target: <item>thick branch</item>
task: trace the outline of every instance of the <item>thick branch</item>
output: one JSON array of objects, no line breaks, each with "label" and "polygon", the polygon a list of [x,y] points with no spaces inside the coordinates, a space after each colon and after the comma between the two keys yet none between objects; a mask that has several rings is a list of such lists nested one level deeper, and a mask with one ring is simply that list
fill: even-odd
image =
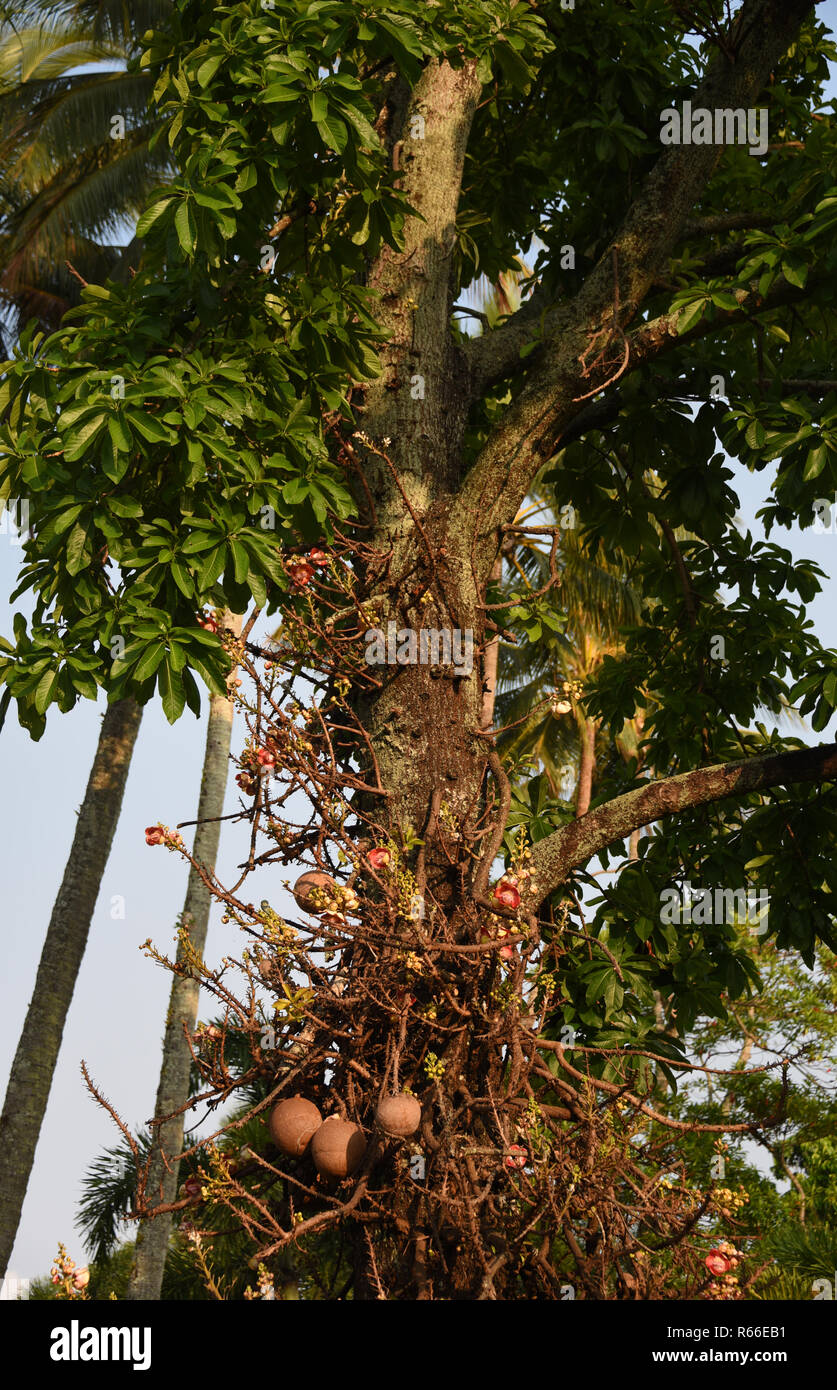
[{"label": "thick branch", "polygon": [[693,807],[782,785],[837,780],[837,743],[776,754],[771,754],[699,769],[667,779],[650,782],[599,807],[540,841],[533,849],[532,865],[539,888],[539,901],[545,898],[565,881],[572,869],[590,860],[602,849],[661,818]]},{"label": "thick branch", "polygon": [[683,228],[682,239],[694,239],[709,235],[719,234],[727,231],[761,229],[773,226],[778,220],[778,213],[739,212],[714,215],[686,223]]},{"label": "thick branch", "polygon": [[[464,349],[471,377],[472,390],[477,395],[509,374],[519,361],[521,349],[531,343],[554,319],[556,311],[564,301],[549,298],[539,285],[514,315],[495,328],[469,340]],[[692,240],[731,231],[759,229],[774,225],[780,216],[776,214],[734,213],[711,216],[684,224],[679,241]],[[703,274],[719,273],[732,258],[741,257],[743,246],[738,242],[722,249],[702,264]],[[473,315],[486,321],[485,315]]]},{"label": "thick branch", "polygon": [[819,281],[810,279],[804,291],[793,285],[780,275],[766,295],[762,296],[754,283],[749,291],[739,290],[735,292],[740,302],[736,310],[715,309],[712,318],[706,317],[681,336],[677,331],[678,320],[687,312],[688,306],[648,321],[628,335],[631,366],[637,367],[678,347],[752,319],[757,315],[806,299]]}]

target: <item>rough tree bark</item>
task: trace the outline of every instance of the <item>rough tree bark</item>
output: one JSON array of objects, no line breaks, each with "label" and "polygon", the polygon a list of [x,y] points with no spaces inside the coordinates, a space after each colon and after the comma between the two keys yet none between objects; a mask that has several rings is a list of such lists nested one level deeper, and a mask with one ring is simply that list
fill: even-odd
[{"label": "rough tree bark", "polygon": [[[603,403],[587,399],[613,372],[609,365],[590,378],[582,366],[592,338],[610,329],[621,353],[624,332],[677,243],[723,151],[715,146],[670,146],[663,151],[604,256],[573,300],[549,301],[541,289],[506,324],[460,346],[450,333],[456,215],[468,138],[480,90],[473,62],[454,70],[445,63],[428,65],[412,92],[395,83],[389,93],[384,134],[403,191],[424,219],[407,219],[403,250],[384,249],[369,271],[369,284],[381,293],[380,317],[388,335],[383,374],[366,389],[362,443],[364,486],[357,491],[377,549],[388,559],[376,594],[380,625],[473,629],[476,651],[485,654],[484,591],[501,544],[503,525],[511,522],[536,474],[561,439],[575,433],[582,415],[593,417]],[[402,667],[359,712],[375,753],[392,823],[420,833],[434,792],[441,789],[454,814],[469,814],[486,772],[485,739],[480,737],[482,673],[459,681],[419,665]],[[811,0],[748,0],[735,22],[730,52],[717,54],[693,98],[702,107],[750,106],[812,7]],[[461,459],[468,412],[485,388],[515,372],[522,347],[534,345],[529,377],[466,473]],[[644,325],[630,335],[627,370],[683,341],[669,323]],[[752,307],[744,304],[716,324],[718,330],[743,319]]]},{"label": "rough tree bark", "polygon": [[[379,590],[381,626],[389,619],[413,628],[429,624],[474,630],[475,650],[485,655],[484,592],[502,542],[502,526],[512,521],[539,469],[581,416],[602,406],[585,401],[597,381],[584,375],[583,359],[593,336],[610,326],[621,351],[620,326],[633,318],[665,260],[678,245],[696,202],[722,156],[720,146],[671,146],[663,151],[606,253],[573,300],[547,302],[540,291],[504,325],[460,346],[448,330],[453,296],[451,258],[465,153],[479,90],[473,63],[458,69],[429,64],[412,93],[396,87],[390,92],[385,136],[405,194],[424,220],[408,219],[403,250],[384,249],[370,270],[369,283],[382,293],[380,314],[389,337],[382,376],[367,389],[362,425],[367,437],[364,465],[375,545],[391,558]],[[455,814],[469,814],[486,776],[486,742],[481,736],[482,671],[467,680],[449,680],[421,665],[401,667],[360,714],[376,756],[392,823],[421,833],[433,793],[440,789]],[[734,58],[718,53],[693,98],[700,106],[746,107],[754,101],[812,5],[809,0],[748,0],[734,26]],[[490,435],[481,453],[463,477],[462,446],[468,411],[483,390],[516,370],[521,347],[536,342],[526,384]],[[647,325],[630,336],[628,369],[679,342],[671,325]],[[411,138],[416,116],[423,119],[424,138]],[[739,322],[749,309],[744,305],[727,322]]]},{"label": "rough tree bark", "polygon": [[[177,1158],[183,1147],[184,1124],[182,1111],[188,1101],[191,1055],[183,1028],[195,1029],[201,981],[187,971],[173,977],[163,1045],[163,1052],[154,1115],[173,1117],[156,1127],[150,1156],[146,1192],[154,1202],[173,1203],[177,1190],[179,1165]],[[217,856],[227,780],[233,718],[233,701],[227,696],[211,697],[205,751],[193,852],[194,858],[211,872]],[[126,1296],[127,1301],[159,1300],[172,1225],[170,1212],[139,1222],[134,1263]],[[179,941],[176,960],[183,965],[189,952],[202,957],[206,942],[211,901],[209,890],[193,866],[190,870],[181,923],[188,931],[188,949]],[[239,636],[242,617],[225,614],[224,626]]]},{"label": "rough tree bark", "polygon": [[[451,504],[459,481],[461,448],[470,401],[464,358],[449,330],[453,300],[452,259],[456,237],[456,215],[468,137],[480,89],[473,61],[454,71],[447,63],[427,67],[411,94],[395,88],[390,95],[387,137],[404,192],[425,220],[407,219],[403,251],[385,248],[370,271],[369,284],[381,293],[380,318],[389,335],[382,376],[368,388],[362,426],[374,448],[367,449],[363,467],[374,502],[373,543],[382,554],[393,552],[386,579],[377,592],[381,627],[393,619],[399,627],[471,630],[476,650],[482,642],[483,626],[476,576],[448,533],[443,518],[429,520],[434,508]],[[464,811],[474,798],[481,772],[472,745],[481,720],[481,681],[478,661],[471,676],[458,681],[424,664],[402,667],[360,714],[376,755],[392,821],[421,832],[433,792],[440,787],[454,810]],[[415,116],[423,118],[423,139],[410,138]]]},{"label": "rough tree bark", "polygon": [[111,704],[104,714],[98,744],[61,885],[55,902],[41,954],[34,990],[11,1069],[0,1125],[0,1271],[6,1271],[12,1251],[68,1012],[88,938],[89,929],[120,812],[131,759],[141,719],[141,709],[131,698]]},{"label": "rough tree bark", "polygon": [[[610,403],[589,401],[614,373],[610,362],[588,377],[584,366],[592,341],[611,335],[615,360],[626,350],[624,372],[683,343],[673,322],[648,324],[624,334],[667,259],[674,251],[722,152],[718,147],[670,147],[663,152],[607,251],[573,300],[546,302],[541,290],[503,326],[460,346],[450,332],[456,214],[469,132],[480,90],[473,65],[466,62],[459,70],[430,63],[412,93],[395,86],[390,93],[385,137],[407,198],[424,220],[408,219],[404,250],[385,249],[370,270],[369,283],[381,293],[381,316],[388,333],[384,373],[366,391],[360,445],[365,487],[357,493],[381,562],[378,582],[369,586],[381,626],[471,629],[482,660],[468,679],[456,680],[418,664],[383,670],[381,689],[357,711],[371,744],[386,802],[382,817],[396,837],[424,834],[442,804],[467,836],[502,783],[491,761],[483,683],[492,676],[496,648],[485,637],[485,590],[500,551],[504,525],[512,522],[538,472],[559,445]],[[589,777],[581,777],[577,821],[538,844],[533,859],[539,902],[601,847],[674,810],[790,781],[835,775],[834,750],[704,769],[641,789],[589,814]],[[751,106],[812,6],[809,0],[748,0],[734,26],[733,57],[717,55],[693,99],[697,106],[732,108]],[[522,347],[533,348],[527,380],[466,473],[463,463],[464,433],[469,411],[485,389],[515,372]],[[432,836],[427,836],[425,871],[437,901],[444,902],[444,864],[433,862]],[[429,1233],[412,1222],[419,1297],[421,1248]],[[716,328],[740,322],[754,306],[744,303]],[[487,854],[473,884],[478,898],[485,892]],[[474,1271],[461,1270],[452,1279],[466,1284]],[[374,1296],[358,1285],[354,1297]],[[488,849],[500,848],[495,831]],[[416,125],[425,138],[411,138]]]}]

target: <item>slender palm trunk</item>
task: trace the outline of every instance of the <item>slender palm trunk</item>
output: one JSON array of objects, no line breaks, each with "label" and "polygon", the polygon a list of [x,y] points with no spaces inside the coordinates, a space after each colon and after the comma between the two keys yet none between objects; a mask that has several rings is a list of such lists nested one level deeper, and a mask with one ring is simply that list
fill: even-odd
[{"label": "slender palm trunk", "polygon": [[131,698],[110,705],[104,714],[98,745],[59,892],[54,905],[40,959],[35,985],[11,1070],[0,1125],[0,1272],[5,1272],[10,1259],[62,1039],[63,1031],[119,815],[142,710]]},{"label": "slender palm trunk", "polygon": [[[165,1204],[176,1200],[179,1165],[177,1158],[183,1147],[184,1124],[181,1109],[189,1098],[191,1053],[184,1034],[184,1026],[192,1032],[197,1020],[200,983],[196,977],[175,975],[172,984],[163,1045],[163,1053],[154,1115],[174,1117],[156,1127],[146,1188],[148,1201]],[[227,779],[233,717],[233,699],[219,696],[211,697],[193,857],[207,869],[213,870],[217,856]],[[126,1296],[127,1301],[159,1300],[172,1223],[170,1213],[139,1222],[135,1259]],[[189,949],[202,957],[205,948],[211,902],[209,891],[195,870],[191,867],[181,924],[189,929]],[[239,634],[242,618],[225,615],[225,626]],[[177,961],[185,959],[183,942],[178,945]]]},{"label": "slender palm trunk", "polygon": [[576,804],[576,816],[580,817],[587,813],[590,804],[595,763],[595,744],[597,727],[595,721],[584,719],[581,722],[581,752]]}]

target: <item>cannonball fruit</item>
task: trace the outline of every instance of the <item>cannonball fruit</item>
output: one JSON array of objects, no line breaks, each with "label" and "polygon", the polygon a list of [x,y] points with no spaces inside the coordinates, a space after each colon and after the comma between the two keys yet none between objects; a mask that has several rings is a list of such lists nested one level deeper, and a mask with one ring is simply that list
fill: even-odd
[{"label": "cannonball fruit", "polygon": [[405,1093],[400,1093],[383,1098],[376,1111],[377,1124],[384,1133],[392,1137],[406,1137],[413,1134],[418,1129],[421,1119],[421,1104],[415,1096]]},{"label": "cannonball fruit", "polygon": [[298,1096],[283,1100],[273,1107],[269,1117],[269,1128],[271,1136],[279,1149],[285,1154],[294,1157],[299,1157],[304,1154],[314,1135],[322,1125],[322,1117],[316,1105],[304,1098]]},{"label": "cannonball fruit", "polygon": [[312,913],[320,911],[313,903],[309,904],[308,900],[312,889],[320,889],[325,896],[330,896],[336,885],[335,880],[326,873],[316,870],[305,872],[294,884],[293,895],[299,907]]},{"label": "cannonball fruit", "polygon": [[362,1130],[357,1126],[334,1115],[328,1117],[316,1132],[311,1143],[311,1154],[319,1173],[326,1177],[343,1178],[355,1171],[362,1161],[366,1150],[366,1142]]}]

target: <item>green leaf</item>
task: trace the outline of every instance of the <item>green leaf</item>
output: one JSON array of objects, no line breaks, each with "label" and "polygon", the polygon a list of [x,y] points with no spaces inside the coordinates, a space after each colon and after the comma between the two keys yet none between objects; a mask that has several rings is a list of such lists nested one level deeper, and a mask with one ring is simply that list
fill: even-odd
[{"label": "green leaf", "polygon": [[235,583],[242,584],[246,581],[250,568],[250,560],[246,550],[242,543],[238,540],[231,541],[231,548],[233,560]]},{"label": "green leaf", "polygon": [[170,197],[164,197],[153,203],[139,218],[136,228],[136,236],[145,237],[149,231],[159,219],[174,200]]},{"label": "green leaf", "polygon": [[199,689],[192,673],[187,667],[182,671],[182,678],[186,703],[191,711],[198,717],[200,716],[201,706],[200,694]]},{"label": "green leaf", "polygon": [[181,675],[173,671],[167,655],[159,668],[158,685],[164,712],[169,723],[176,722],[183,710],[185,702],[185,692]]},{"label": "green leaf", "polygon": [[345,150],[348,140],[348,130],[344,121],[338,117],[331,115],[316,122],[318,131],[322,140],[326,146],[339,154]]},{"label": "green leaf", "polygon": [[794,261],[783,261],[781,267],[785,278],[790,284],[803,289],[807,281],[808,271],[808,266],[804,262]]},{"label": "green leaf", "polygon": [[90,559],[88,531],[78,521],[74,526],[68,540],[66,549],[67,561],[66,570],[71,576],[76,575],[86,566]]},{"label": "green leaf", "polygon": [[194,254],[197,241],[197,230],[195,218],[189,200],[182,200],[175,215],[175,226],[180,244],[185,254],[191,258]]},{"label": "green leaf", "polygon": [[58,679],[58,671],[51,669],[45,672],[38,684],[34,699],[34,706],[38,714],[44,714],[53,697],[54,688]]},{"label": "green leaf", "polygon": [[166,654],[166,647],[160,643],[156,645],[151,644],[146,649],[132,670],[132,678],[139,682],[144,681],[155,672]]},{"label": "green leaf", "polygon": [[704,297],[686,306],[678,315],[676,326],[678,336],[682,336],[697,324],[704,316],[709,300]]},{"label": "green leaf", "polygon": [[213,56],[206,59],[199,67],[196,75],[198,84],[202,88],[206,88],[220,66],[223,60],[222,56]]},{"label": "green leaf", "polygon": [[137,518],[143,514],[142,506],[138,500],[129,496],[109,496],[106,500],[106,506],[114,515],[125,518]]},{"label": "green leaf", "polygon": [[194,586],[189,571],[182,563],[175,559],[171,561],[170,570],[172,577],[181,593],[189,600],[194,599]]},{"label": "green leaf", "polygon": [[226,682],[219,669],[213,666],[208,662],[204,662],[203,658],[190,651],[189,662],[193,670],[197,672],[211,693],[217,695],[224,695],[227,691]]},{"label": "green leaf", "polygon": [[828,452],[826,443],[821,443],[809,450],[803,475],[803,481],[808,482],[819,476],[825,465]]},{"label": "green leaf", "polygon": [[299,87],[289,85],[290,78],[279,81],[273,81],[262,91],[261,98],[262,103],[272,103],[296,101],[300,99]]},{"label": "green leaf", "polygon": [[108,416],[103,413],[90,417],[79,429],[71,430],[65,440],[64,458],[66,462],[75,462],[83,455],[96,436],[106,423]]},{"label": "green leaf", "polygon": [[129,452],[133,445],[133,438],[121,414],[117,413],[111,415],[108,419],[108,430],[116,450],[123,452]]},{"label": "green leaf", "polygon": [[309,103],[312,120],[318,124],[327,119],[329,106],[327,96],[323,91],[318,89],[309,94]]},{"label": "green leaf", "polygon": [[150,443],[171,443],[172,436],[170,431],[146,411],[134,408],[126,411],[126,415],[132,426]]}]

